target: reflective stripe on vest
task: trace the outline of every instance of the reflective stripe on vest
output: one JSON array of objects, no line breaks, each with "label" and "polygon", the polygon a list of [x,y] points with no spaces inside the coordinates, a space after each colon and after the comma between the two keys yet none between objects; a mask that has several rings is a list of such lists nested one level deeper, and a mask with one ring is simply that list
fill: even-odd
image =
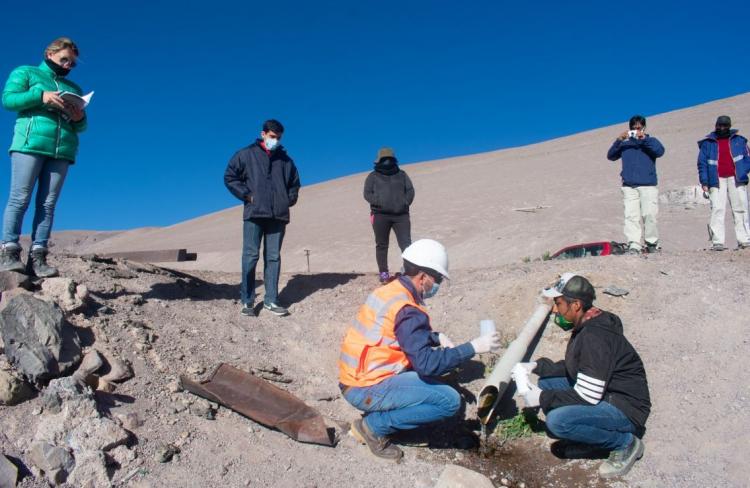
[{"label": "reflective stripe on vest", "polygon": [[348,329],[341,347],[341,353],[339,359],[339,380],[343,385],[360,387],[373,385],[410,367],[408,359],[401,349],[395,334],[395,318],[404,306],[412,306],[427,314],[423,306],[417,304],[409,291],[397,280],[392,282],[373,291],[362,306]]}]

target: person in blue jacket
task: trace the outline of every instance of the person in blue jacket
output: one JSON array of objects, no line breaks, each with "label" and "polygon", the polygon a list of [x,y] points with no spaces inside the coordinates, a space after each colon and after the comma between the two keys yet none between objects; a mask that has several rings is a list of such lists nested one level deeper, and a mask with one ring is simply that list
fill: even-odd
[{"label": "person in blue jacket", "polygon": [[279,121],[271,119],[264,122],[260,137],[252,144],[240,150],[232,156],[225,171],[224,184],[234,196],[244,202],[243,225],[242,272],[240,296],[243,306],[240,314],[254,317],[255,273],[262,239],[264,247],[264,308],[277,316],[288,316],[288,310],[277,303],[280,268],[280,251],[286,227],[290,219],[290,208],[297,202],[300,180],[296,166],[280,143],[285,128]]},{"label": "person in blue jacket", "polygon": [[[657,225],[658,203],[658,183],[656,167],[656,159],[664,155],[665,150],[660,141],[646,133],[646,118],[640,115],[634,115],[629,121],[629,130],[622,133],[614,142],[608,152],[607,157],[611,162],[622,158],[622,168],[621,173],[624,210],[624,233],[628,243],[629,253],[640,254],[643,249],[641,239],[645,242],[645,252],[656,252],[660,249]],[[643,222],[643,230],[640,223]]]},{"label": "person in blue jacket", "polygon": [[698,142],[699,152],[697,161],[699,180],[704,193],[708,193],[711,205],[711,214],[709,226],[709,232],[712,243],[711,250],[720,251],[726,249],[724,224],[726,203],[728,197],[732,212],[738,249],[750,248],[750,225],[748,221],[748,198],[747,194],[748,174],[750,170],[750,158],[747,139],[739,134],[736,129],[731,129],[731,117],[723,115],[717,118],[714,131]]}]

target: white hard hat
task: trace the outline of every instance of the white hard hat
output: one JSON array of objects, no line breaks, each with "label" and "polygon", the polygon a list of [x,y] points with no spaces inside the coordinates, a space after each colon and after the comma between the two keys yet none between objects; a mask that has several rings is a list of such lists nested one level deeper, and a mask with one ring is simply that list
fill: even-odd
[{"label": "white hard hat", "polygon": [[445,247],[437,241],[430,239],[421,239],[414,242],[403,251],[402,258],[417,266],[436,271],[445,278],[449,278],[448,267],[448,256]]}]

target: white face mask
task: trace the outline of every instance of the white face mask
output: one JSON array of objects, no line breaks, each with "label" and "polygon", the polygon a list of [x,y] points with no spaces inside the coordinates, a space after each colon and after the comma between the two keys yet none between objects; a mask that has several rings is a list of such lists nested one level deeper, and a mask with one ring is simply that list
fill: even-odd
[{"label": "white face mask", "polygon": [[272,151],[278,146],[279,140],[275,138],[269,137],[265,138],[264,139],[264,143],[267,150]]}]

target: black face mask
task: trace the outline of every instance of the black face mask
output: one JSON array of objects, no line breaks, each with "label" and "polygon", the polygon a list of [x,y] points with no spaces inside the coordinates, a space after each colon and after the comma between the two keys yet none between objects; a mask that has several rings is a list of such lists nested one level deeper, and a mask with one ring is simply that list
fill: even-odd
[{"label": "black face mask", "polygon": [[57,64],[51,60],[45,57],[45,62],[48,67],[54,71],[56,75],[63,77],[67,76],[71,71],[69,68],[65,68]]},{"label": "black face mask", "polygon": [[395,159],[391,158],[384,158],[379,162],[375,164],[375,171],[385,175],[393,175],[399,172],[399,168],[397,163]]},{"label": "black face mask", "polygon": [[725,138],[729,137],[730,133],[730,128],[728,127],[716,127],[715,133],[718,138]]}]

